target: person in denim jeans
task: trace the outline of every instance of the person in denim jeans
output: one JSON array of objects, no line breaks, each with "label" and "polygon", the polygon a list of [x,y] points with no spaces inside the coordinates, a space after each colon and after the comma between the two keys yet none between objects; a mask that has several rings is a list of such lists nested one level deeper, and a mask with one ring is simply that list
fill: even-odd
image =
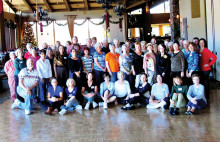
[{"label": "person in denim jeans", "polygon": [[67,96],[67,99],[62,109],[59,113],[60,115],[64,115],[69,109],[70,111],[72,107],[75,106],[76,109],[80,109],[81,111],[82,107],[78,101],[75,96],[76,96],[77,91],[77,87],[75,87],[75,83],[76,84],[74,79],[70,78],[69,78],[66,83],[66,86],[69,87],[65,89],[65,92]]},{"label": "person in denim jeans", "polygon": [[35,97],[34,90],[36,89],[34,89],[38,84],[38,80],[39,76],[37,71],[38,70],[34,69],[33,70],[34,62],[32,59],[28,59],[27,62],[27,68],[22,69],[18,75],[19,79],[19,86],[17,87],[17,91],[20,96],[24,98],[24,103],[19,101],[18,99],[15,100],[11,107],[13,109],[17,107],[25,110],[25,114],[29,115],[32,107],[33,97],[34,95]]}]

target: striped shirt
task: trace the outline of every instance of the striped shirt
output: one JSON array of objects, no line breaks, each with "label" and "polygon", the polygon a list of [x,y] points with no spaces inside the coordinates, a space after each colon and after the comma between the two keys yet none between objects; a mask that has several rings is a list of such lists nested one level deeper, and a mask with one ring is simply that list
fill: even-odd
[{"label": "striped shirt", "polygon": [[[87,72],[91,72],[91,71],[93,60],[92,56],[88,56],[90,57],[88,58],[84,56],[81,58],[81,59],[84,65],[83,67],[85,68]],[[85,72],[84,69],[83,72]]]},{"label": "striped shirt", "polygon": [[[103,68],[105,68],[105,54],[103,51],[102,54],[100,54],[96,52],[95,51],[93,58],[94,59],[98,59],[98,61],[102,67]],[[95,70],[102,71],[102,70],[94,61],[94,68]]]},{"label": "striped shirt", "polygon": [[38,71],[35,69],[34,69],[30,72],[27,68],[23,68],[25,69],[22,69],[18,75],[19,77],[19,79],[24,79],[23,82],[23,83],[25,86],[26,87],[30,87],[34,85],[37,80],[38,82],[38,76],[39,78]]}]

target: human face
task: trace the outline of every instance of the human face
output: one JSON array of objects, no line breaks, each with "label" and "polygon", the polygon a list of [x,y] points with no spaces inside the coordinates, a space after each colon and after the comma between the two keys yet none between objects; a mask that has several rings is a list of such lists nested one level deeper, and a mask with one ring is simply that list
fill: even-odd
[{"label": "human face", "polygon": [[168,46],[168,41],[164,41],[164,44],[167,48]]},{"label": "human face", "polygon": [[193,77],[192,80],[194,84],[198,85],[200,81],[199,77]]},{"label": "human face", "polygon": [[125,43],[128,48],[130,48],[131,44],[130,42],[127,42]]},{"label": "human face", "polygon": [[43,60],[47,57],[46,56],[42,51],[40,55],[42,60]]},{"label": "human face", "polygon": [[189,44],[189,51],[192,52],[194,51],[194,46],[193,48],[192,44]]},{"label": "human face", "polygon": [[84,50],[84,55],[88,55],[89,53],[89,51],[88,50]]},{"label": "human face", "polygon": [[141,82],[144,83],[148,80],[147,79],[146,75],[141,75]]},{"label": "human face", "polygon": [[72,80],[70,80],[69,85],[70,87],[74,87],[74,81]]},{"label": "human face", "polygon": [[152,53],[153,49],[153,46],[149,45],[147,48],[149,52],[150,50]]},{"label": "human face", "polygon": [[78,38],[76,37],[73,38],[73,43],[76,44],[78,43]]},{"label": "human face", "polygon": [[164,53],[164,49],[162,45],[159,45],[159,49],[160,53]]},{"label": "human face", "polygon": [[88,76],[88,80],[92,80],[93,78],[93,77],[92,73],[89,73]]},{"label": "human face", "polygon": [[175,82],[177,85],[181,85],[181,82],[179,78],[177,78],[176,77]]},{"label": "human face", "polygon": [[151,38],[151,43],[154,44],[156,44],[156,40],[153,38],[152,40]]},{"label": "human face", "polygon": [[204,47],[205,45],[204,41],[202,40],[201,39],[199,43],[200,47]]},{"label": "human face", "polygon": [[20,57],[24,56],[23,55],[23,51],[19,51],[18,53],[17,51],[17,56]]},{"label": "human face", "polygon": [[59,53],[62,54],[64,53],[64,47],[63,46],[59,46]]},{"label": "human face", "polygon": [[108,46],[108,41],[106,40],[103,41],[103,46],[106,47]]},{"label": "human face", "polygon": [[122,46],[122,50],[124,54],[125,53],[127,52],[127,46]]},{"label": "human face", "polygon": [[33,60],[28,60],[26,64],[27,64],[27,68],[30,70],[32,70],[34,66],[34,64]]},{"label": "human face", "polygon": [[93,40],[89,39],[87,41],[87,47],[91,47],[92,41]]},{"label": "human face", "polygon": [[116,48],[119,48],[119,40],[115,40],[115,42],[114,43]]},{"label": "human face", "polygon": [[162,83],[162,77],[159,75],[157,75],[157,83]]},{"label": "human face", "polygon": [[10,55],[10,58],[14,61],[16,57],[14,53]]},{"label": "human face", "polygon": [[141,48],[142,50],[146,50],[146,45],[145,44],[141,44]]},{"label": "human face", "polygon": [[112,45],[110,48],[110,52],[113,53],[115,52],[115,45]]},{"label": "human face", "polygon": [[176,43],[175,42],[173,46],[174,50],[175,51],[179,51],[179,45]]},{"label": "human face", "polygon": [[55,44],[56,47],[59,47],[61,45],[60,42],[57,41]]},{"label": "human face", "polygon": [[188,43],[187,42],[183,42],[183,45],[185,49],[188,49]]},{"label": "human face", "polygon": [[109,82],[110,81],[110,77],[108,76],[107,76],[104,78],[105,82]]},{"label": "human face", "polygon": [[140,51],[141,49],[141,48],[139,44],[135,44],[135,49],[136,51]]},{"label": "human face", "polygon": [[119,74],[118,76],[118,80],[123,81],[124,79],[124,75],[123,74]]},{"label": "human face", "polygon": [[193,41],[197,46],[199,41],[197,39],[193,39]]},{"label": "human face", "polygon": [[183,46],[183,40],[180,40],[179,42],[180,46]]},{"label": "human face", "polygon": [[71,57],[76,57],[76,50],[72,50],[71,55],[73,56]]},{"label": "human face", "polygon": [[102,47],[100,46],[102,45],[97,45],[96,50],[97,52],[101,52]]},{"label": "human face", "polygon": [[29,52],[31,52],[31,48],[33,48],[31,46],[27,46],[28,53]]},{"label": "human face", "polygon": [[56,87],[58,83],[56,79],[52,79],[51,84],[53,87]]}]

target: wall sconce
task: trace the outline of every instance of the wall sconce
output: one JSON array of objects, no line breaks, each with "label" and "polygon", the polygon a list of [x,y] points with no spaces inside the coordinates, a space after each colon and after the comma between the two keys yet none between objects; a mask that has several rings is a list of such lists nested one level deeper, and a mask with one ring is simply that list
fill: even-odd
[{"label": "wall sconce", "polygon": [[179,19],[179,15],[176,15],[176,18]]}]

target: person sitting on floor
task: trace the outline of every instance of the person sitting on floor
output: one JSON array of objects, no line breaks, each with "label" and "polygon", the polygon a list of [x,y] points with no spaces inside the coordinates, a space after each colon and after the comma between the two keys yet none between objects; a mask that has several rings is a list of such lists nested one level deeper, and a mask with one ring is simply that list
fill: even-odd
[{"label": "person sitting on floor", "polygon": [[147,108],[160,108],[164,109],[167,105],[168,107],[169,99],[169,92],[168,85],[162,82],[162,76],[158,74],[157,77],[157,83],[153,84],[151,92],[151,96],[149,101],[149,105],[148,103]]},{"label": "person sitting on floor", "polygon": [[33,98],[35,95],[35,88],[38,84],[38,77],[39,79],[38,71],[35,69],[33,69],[34,65],[34,61],[32,59],[28,59],[26,65],[27,63],[27,67],[22,69],[18,75],[19,79],[19,86],[17,87],[17,91],[20,97],[24,98],[24,103],[19,101],[18,99],[15,100],[11,107],[11,109],[18,108],[24,109],[25,110],[25,114],[29,115],[31,112],[32,107],[33,109],[32,103],[33,105]]},{"label": "person sitting on floor", "polygon": [[94,101],[94,97],[97,93],[98,89],[96,84],[94,80],[93,79],[93,75],[90,71],[90,73],[88,73],[87,78],[87,80],[82,86],[81,94],[85,97],[84,98],[87,102],[84,109],[86,110],[90,110],[89,109],[91,103],[93,104],[93,108],[95,108],[99,105]]},{"label": "person sitting on floor", "polygon": [[170,98],[173,98],[169,100],[171,101],[170,102],[169,115],[178,115],[179,113],[179,108],[181,107],[185,107],[186,105],[186,101],[185,99],[188,89],[187,85],[182,85],[182,80],[179,76],[173,78],[173,84],[170,96]]},{"label": "person sitting on floor", "polygon": [[187,93],[187,97],[189,101],[187,105],[187,109],[186,114],[188,115],[192,115],[196,109],[200,109],[198,110],[205,108],[207,104],[207,101],[205,97],[205,91],[204,93],[205,89],[204,87],[201,83],[200,85],[200,77],[196,74],[192,75],[192,77],[193,85],[190,86],[188,91]]},{"label": "person sitting on floor", "polygon": [[108,108],[108,105],[107,104],[115,101],[116,100],[116,96],[114,94],[114,88],[115,90],[114,83],[112,82],[110,82],[110,74],[106,73],[103,76],[104,80],[105,80],[104,82],[100,84],[100,96],[104,102],[100,102],[99,105],[99,106],[103,106],[103,108],[106,108],[104,109]]},{"label": "person sitting on floor", "polygon": [[140,103],[145,106],[148,104],[149,104],[150,93],[151,87],[147,80],[148,78],[147,79],[147,74],[143,73],[141,75],[141,80],[142,84],[139,84],[139,85],[138,89],[137,87],[134,93],[132,94],[127,95],[126,99],[125,99],[127,103],[127,104],[120,109],[124,110],[130,110],[135,109],[134,105],[132,104],[139,103]]},{"label": "person sitting on floor", "polygon": [[74,79],[70,78],[69,78],[66,83],[66,86],[69,87],[65,89],[65,94],[66,92],[67,98],[66,103],[64,103],[64,107],[59,113],[60,115],[64,115],[68,110],[69,109],[74,106],[76,108],[74,109],[82,110],[82,107],[78,101],[75,96],[76,96],[77,91],[77,87],[75,87],[75,83],[76,84]]},{"label": "person sitting on floor", "polygon": [[115,82],[115,89],[114,93],[117,97],[117,102],[124,105],[126,104],[126,100],[125,99],[131,92],[130,86],[128,81],[124,80],[125,76],[123,72],[121,71],[119,71],[117,75],[118,79],[119,80]]},{"label": "person sitting on floor", "polygon": [[61,86],[58,86],[58,82],[56,78],[52,78],[51,83],[52,86],[48,88],[48,96],[49,106],[46,112],[44,113],[47,115],[53,114],[52,113],[52,111],[56,109],[60,112],[61,109],[59,108],[64,104],[63,101],[63,90]]}]

